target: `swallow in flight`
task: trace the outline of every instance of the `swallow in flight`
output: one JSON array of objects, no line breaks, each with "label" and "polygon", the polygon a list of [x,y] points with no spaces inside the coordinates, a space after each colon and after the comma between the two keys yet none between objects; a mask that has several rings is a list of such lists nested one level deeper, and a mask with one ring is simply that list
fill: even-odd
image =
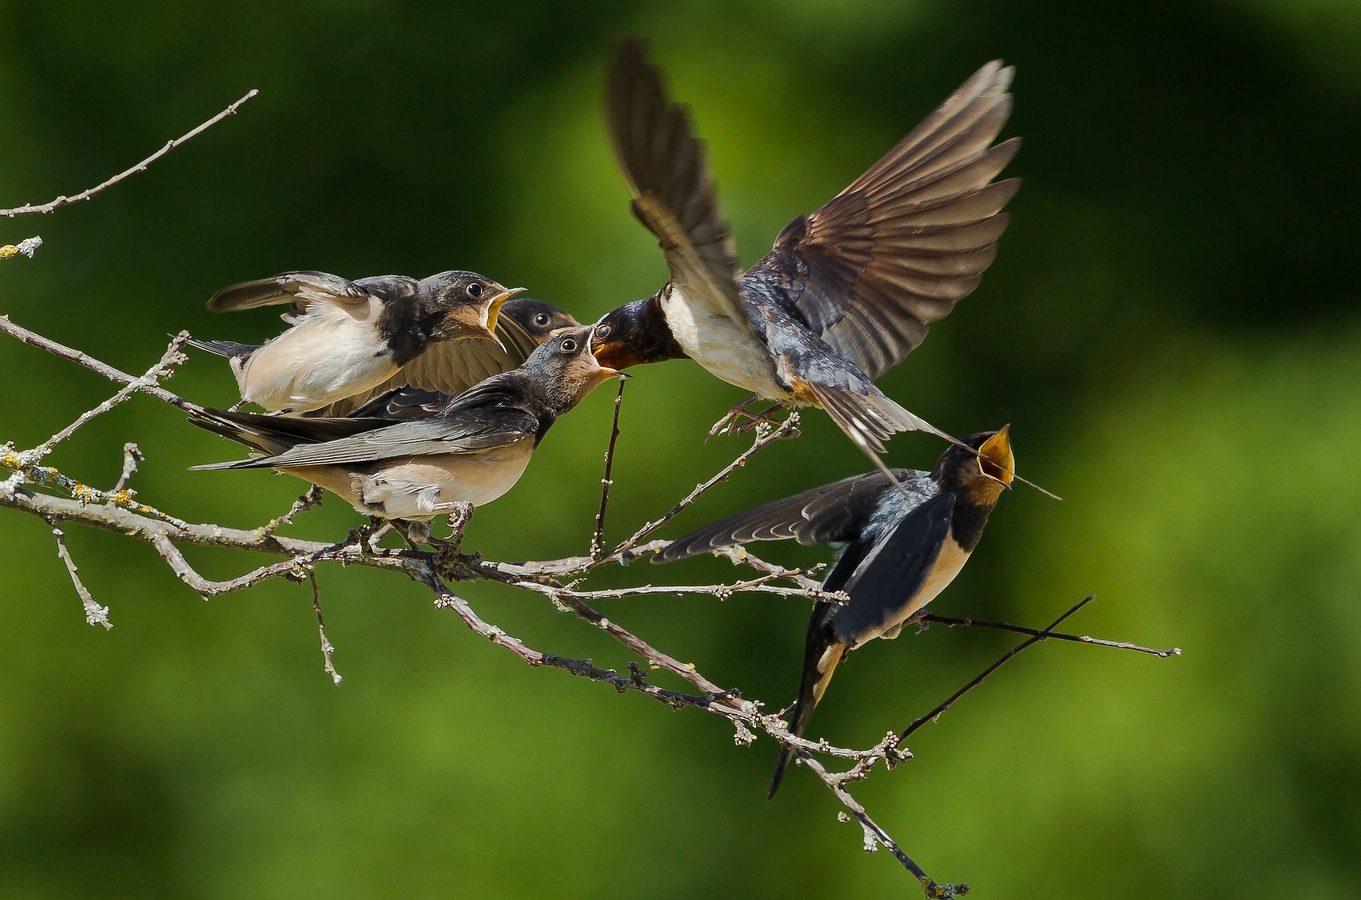
[{"label": "swallow in flight", "polygon": [[[796,538],[801,544],[832,544],[840,547],[834,565],[822,584],[824,591],[845,591],[851,597],[847,605],[817,601],[808,627],[798,696],[789,716],[789,731],[801,737],[836,668],[848,653],[874,638],[895,639],[908,620],[948,586],[976,548],[988,518],[1003,490],[1011,484],[1015,466],[1007,427],[999,431],[971,434],[944,452],[931,472],[897,469],[892,475],[904,488],[901,492],[880,471],[849,478],[740,513],[689,533],[651,557],[654,564],[755,541]],[[784,746],[768,789],[771,798],[776,791],[794,751]]]},{"label": "swallow in flight", "polygon": [[[978,285],[1009,219],[1000,211],[1018,189],[1019,180],[991,182],[1019,150],[1019,138],[992,145],[1010,113],[1013,69],[994,62],[984,66],[892,150],[822,208],[794,219],[778,234],[773,251],[742,275],[699,140],[694,137],[685,108],[668,99],[659,71],[646,61],[639,41],[626,41],[618,51],[606,87],[606,112],[613,152],[633,195],[632,212],[658,239],[672,277],[653,297],[629,303],[600,318],[596,333],[598,359],[615,369],[687,355],[722,380],[754,392],[711,431],[742,416],[763,419],[781,405],[823,408],[883,473],[884,441],[900,430],[922,430],[948,437],[883,394],[873,382],[923,341],[930,323],[942,318]],[[744,412],[758,397],[777,403],[758,418]]]},{"label": "swallow in flight", "polygon": [[463,512],[501,497],[518,481],[539,443],[557,418],[569,411],[594,388],[620,373],[600,365],[590,349],[590,326],[564,330],[540,345],[519,368],[483,380],[434,415],[406,422],[360,417],[300,418],[211,410],[191,422],[266,454],[254,459],[193,467],[198,470],[272,468],[298,477],[338,494],[362,514],[415,524],[407,533],[428,537],[428,522],[442,513]]},{"label": "swallow in flight", "polygon": [[522,288],[509,289],[477,273],[451,270],[419,281],[405,276],[380,276],[352,281],[322,272],[302,271],[232,286],[219,291],[208,302],[207,309],[219,313],[287,303],[292,308],[282,317],[292,327],[261,346],[222,341],[190,341],[195,346],[228,358],[243,399],[273,412],[305,414],[369,393],[393,379],[438,391],[459,380],[458,374],[479,366],[480,357],[492,355],[477,345],[501,348],[495,331],[501,306]]}]

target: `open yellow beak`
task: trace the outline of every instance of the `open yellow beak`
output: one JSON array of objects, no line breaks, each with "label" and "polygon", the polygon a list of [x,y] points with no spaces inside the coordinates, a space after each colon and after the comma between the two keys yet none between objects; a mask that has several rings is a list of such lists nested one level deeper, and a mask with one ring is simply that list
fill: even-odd
[{"label": "open yellow beak", "polygon": [[1015,461],[1009,438],[1009,424],[982,444],[979,450],[980,457],[978,461],[983,474],[1009,487],[1014,479]]},{"label": "open yellow beak", "polygon": [[505,350],[504,346],[496,336],[495,331],[501,309],[505,302],[518,294],[522,293],[527,289],[520,287],[518,288],[504,288],[498,293],[492,297],[487,307],[486,319],[484,326],[488,336]]}]

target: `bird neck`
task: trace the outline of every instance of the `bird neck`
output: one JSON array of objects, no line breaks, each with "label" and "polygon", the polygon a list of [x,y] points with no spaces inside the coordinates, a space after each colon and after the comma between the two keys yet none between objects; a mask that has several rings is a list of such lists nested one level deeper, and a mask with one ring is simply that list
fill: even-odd
[{"label": "bird neck", "polygon": [[428,311],[416,296],[401,296],[385,302],[375,324],[380,335],[385,342],[395,364],[401,367],[425,351],[429,344],[433,332],[441,317],[441,313]]},{"label": "bird neck", "polygon": [[625,306],[621,324],[625,328],[621,338],[628,340],[632,354],[631,365],[652,363],[681,358],[686,356],[667,323],[660,299],[660,292],[652,297],[630,303]]},{"label": "bird neck", "polygon": [[958,546],[967,553],[972,551],[980,540],[985,526],[998,498],[998,492],[977,489],[969,485],[957,485],[950,490],[955,495],[955,504],[951,519],[951,535]]}]

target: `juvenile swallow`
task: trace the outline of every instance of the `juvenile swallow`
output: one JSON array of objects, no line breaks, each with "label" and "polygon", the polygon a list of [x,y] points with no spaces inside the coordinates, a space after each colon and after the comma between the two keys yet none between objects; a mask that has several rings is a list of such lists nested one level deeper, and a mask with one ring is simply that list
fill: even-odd
[{"label": "juvenile swallow", "polygon": [[292,327],[261,346],[222,341],[190,341],[192,345],[228,358],[243,399],[273,412],[304,414],[370,391],[397,377],[435,391],[466,382],[465,372],[478,366],[482,343],[498,347],[495,329],[502,304],[523,288],[508,289],[476,272],[448,271],[419,281],[405,276],[380,276],[352,281],[322,272],[302,271],[228,287],[215,294],[206,305],[211,312],[227,312],[285,303],[292,307],[282,318]]},{"label": "juvenile swallow", "polygon": [[[657,564],[753,541],[795,539],[804,544],[831,544],[841,547],[822,586],[825,591],[846,591],[850,603],[816,602],[808,628],[800,687],[789,717],[789,731],[801,737],[836,668],[846,654],[874,638],[895,639],[908,620],[950,584],[976,548],[988,518],[1002,491],[1011,484],[1015,466],[1007,427],[999,431],[971,434],[961,441],[968,449],[951,445],[930,472],[896,469],[892,475],[904,487],[901,491],[880,471],[848,478],[726,518],[685,535],[651,557]],[[773,798],[793,753],[783,747],[767,792]]]},{"label": "juvenile swallow", "polygon": [[461,354],[463,369],[441,371],[441,382],[448,390],[431,390],[410,385],[391,387],[393,383],[405,380],[402,374],[376,389],[372,396],[360,395],[334,404],[319,412],[324,415],[408,420],[432,415],[447,406],[454,396],[486,378],[512,369],[524,362],[536,347],[545,341],[556,331],[580,326],[572,315],[545,301],[517,296],[503,305],[495,330],[501,346],[479,341],[460,346],[469,348]]},{"label": "juvenile swallow", "polygon": [[371,418],[296,418],[215,411],[191,419],[194,424],[268,454],[254,459],[193,467],[197,470],[271,468],[299,477],[339,495],[362,514],[416,523],[420,534],[428,534],[428,521],[441,514],[491,502],[510,490],[522,474],[537,446],[554,422],[599,385],[619,373],[598,363],[590,348],[590,326],[560,332],[538,347],[519,368],[483,380],[431,417],[393,423]]},{"label": "juvenile swallow", "polygon": [[773,251],[742,275],[700,143],[693,135],[686,109],[668,99],[659,71],[646,61],[638,41],[627,41],[618,50],[606,88],[606,113],[613,151],[632,193],[633,214],[658,238],[672,277],[653,297],[623,305],[598,321],[596,352],[602,363],[618,369],[687,355],[722,380],[755,393],[715,427],[735,420],[758,397],[783,405],[822,407],[883,473],[884,441],[897,431],[922,430],[948,437],[883,394],[872,382],[921,343],[929,327],[977,286],[1008,220],[1000,211],[1020,186],[1018,179],[990,183],[1019,150],[1019,138],[991,146],[1010,114],[1012,69],[995,61],[984,66],[892,150],[822,208],[794,219],[778,234]]}]

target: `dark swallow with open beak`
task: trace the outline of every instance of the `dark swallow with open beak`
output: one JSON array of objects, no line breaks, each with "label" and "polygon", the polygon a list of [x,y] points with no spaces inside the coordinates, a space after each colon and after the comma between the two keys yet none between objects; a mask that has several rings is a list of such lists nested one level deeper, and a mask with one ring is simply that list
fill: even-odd
[{"label": "dark swallow with open beak", "polygon": [[[802,544],[833,544],[841,547],[822,588],[849,594],[848,605],[817,601],[808,627],[800,688],[789,718],[789,731],[801,737],[836,668],[846,654],[874,638],[894,639],[910,618],[949,585],[975,550],[994,505],[1013,479],[1014,463],[1008,430],[971,434],[945,451],[932,471],[892,469],[901,491],[880,471],[848,478],[726,518],[685,535],[651,557],[655,564],[755,541],[796,538]],[[769,796],[774,796],[793,753],[783,747],[769,786]]]},{"label": "dark swallow with open beak", "polygon": [[[486,378],[513,369],[524,362],[535,348],[560,329],[580,327],[576,319],[569,313],[545,301],[517,296],[501,308],[495,331],[501,346],[483,342],[472,342],[460,346],[469,348],[459,354],[459,366],[439,371],[433,379],[443,386],[439,391],[408,384],[398,387],[381,386],[368,398],[362,395],[334,404],[319,413],[330,416],[381,418],[396,421],[423,418],[436,413],[448,406],[453,397]],[[405,376],[399,373],[392,381],[403,381]]]},{"label": "dark swallow with open beak", "polygon": [[462,512],[497,499],[514,486],[549,428],[596,387],[620,373],[599,364],[590,349],[591,327],[580,327],[561,332],[540,345],[519,368],[481,381],[432,417],[396,422],[364,417],[300,418],[209,410],[206,415],[190,417],[194,424],[268,454],[254,459],[193,467],[197,470],[271,468],[303,479],[339,495],[363,514],[416,524],[415,534],[428,535],[428,521],[443,513]]},{"label": "dark swallow with open beak", "polygon": [[759,397],[784,405],[823,408],[883,472],[884,441],[900,430],[922,430],[947,436],[884,395],[873,382],[923,341],[930,323],[942,318],[977,286],[1008,220],[1001,210],[1019,187],[1019,180],[992,181],[1019,150],[1019,138],[992,145],[1010,113],[1012,69],[994,61],[984,66],[892,150],[822,208],[794,219],[778,234],[773,251],[743,275],[710,178],[702,145],[693,135],[685,108],[668,99],[659,72],[645,60],[640,42],[628,40],[619,49],[606,87],[606,114],[614,154],[632,193],[633,214],[659,239],[672,279],[653,296],[618,308],[598,321],[596,354],[603,364],[617,368],[687,356],[721,379],[755,393],[714,427],[732,426]]},{"label": "dark swallow with open beak", "polygon": [[418,281],[405,276],[381,276],[352,281],[322,272],[302,271],[228,287],[211,297],[206,308],[220,313],[286,303],[292,307],[283,317],[292,327],[261,346],[222,341],[191,341],[191,345],[228,357],[243,399],[273,412],[304,414],[368,393],[394,379],[441,391],[450,381],[444,374],[466,371],[479,354],[473,343],[499,347],[495,330],[502,305],[522,288],[509,289],[475,272],[448,271]]}]

